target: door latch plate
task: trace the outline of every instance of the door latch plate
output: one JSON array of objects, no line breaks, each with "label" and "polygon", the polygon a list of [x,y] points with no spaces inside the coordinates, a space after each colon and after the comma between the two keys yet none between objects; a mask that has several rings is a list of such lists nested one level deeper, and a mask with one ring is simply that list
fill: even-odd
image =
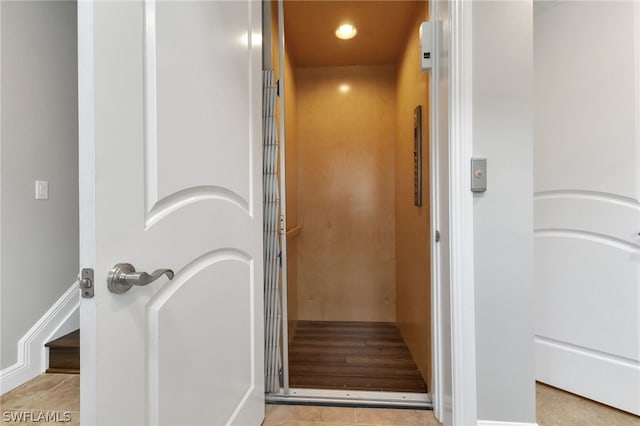
[{"label": "door latch plate", "polygon": [[94,273],[93,269],[88,268],[84,268],[81,272],[80,281],[80,287],[81,293],[83,298],[94,298]]}]

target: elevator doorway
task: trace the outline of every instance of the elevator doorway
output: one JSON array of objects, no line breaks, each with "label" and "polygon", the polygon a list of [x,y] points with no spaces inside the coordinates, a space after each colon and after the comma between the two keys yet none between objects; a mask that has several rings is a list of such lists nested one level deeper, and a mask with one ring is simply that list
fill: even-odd
[{"label": "elevator doorway", "polygon": [[[429,193],[423,193],[424,206],[414,204],[414,109],[422,106],[422,189],[429,191],[429,97],[428,74],[419,72],[419,25],[428,18],[427,2],[307,2],[285,1],[283,7],[284,49],[282,53],[284,116],[285,162],[286,238],[283,264],[286,269],[286,340],[283,373],[283,392],[297,394],[323,389],[343,392],[368,391],[389,394],[423,394],[427,401],[431,374],[430,226]],[[358,29],[352,40],[336,39],[336,28],[348,22]],[[278,27],[277,3],[273,3],[273,29]],[[276,30],[272,35],[275,57],[279,56]]]}]

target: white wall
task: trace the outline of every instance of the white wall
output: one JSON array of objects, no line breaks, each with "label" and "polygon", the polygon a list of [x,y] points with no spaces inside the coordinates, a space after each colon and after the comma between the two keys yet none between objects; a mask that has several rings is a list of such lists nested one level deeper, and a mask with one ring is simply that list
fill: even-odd
[{"label": "white wall", "polygon": [[477,407],[479,420],[535,423],[534,345],[533,268],[533,224],[532,117],[533,49],[532,4],[528,1],[480,1],[473,4],[473,156],[488,158],[487,191],[474,198],[474,228],[477,364]]},{"label": "white wall", "polygon": [[[1,347],[0,368],[4,369],[17,361],[17,342],[25,333],[72,284],[78,272],[77,64],[76,2],[61,2],[1,1],[1,79],[2,91],[0,191],[1,197],[0,321]],[[49,181],[50,198],[46,201],[34,200],[34,183],[36,179]]]}]

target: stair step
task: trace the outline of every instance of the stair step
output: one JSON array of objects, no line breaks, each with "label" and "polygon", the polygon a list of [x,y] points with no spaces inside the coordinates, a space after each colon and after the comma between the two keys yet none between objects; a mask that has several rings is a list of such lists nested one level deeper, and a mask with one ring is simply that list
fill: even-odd
[{"label": "stair step", "polygon": [[80,331],[77,330],[44,345],[49,348],[49,368],[45,371],[48,373],[54,373],[79,374],[80,370]]},{"label": "stair step", "polygon": [[52,341],[45,344],[45,346],[50,348],[55,347],[73,347],[80,348],[80,330],[76,330],[66,335],[61,337],[60,337]]},{"label": "stair step", "polygon": [[80,373],[79,369],[73,368],[74,369],[54,368],[48,368],[46,371],[47,374],[78,374]]}]

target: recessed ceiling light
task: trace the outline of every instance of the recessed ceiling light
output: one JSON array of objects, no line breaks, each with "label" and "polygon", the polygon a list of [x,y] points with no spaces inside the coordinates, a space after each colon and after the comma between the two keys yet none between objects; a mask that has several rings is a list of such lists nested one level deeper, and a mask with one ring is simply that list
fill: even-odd
[{"label": "recessed ceiling light", "polygon": [[357,34],[357,30],[353,25],[349,24],[343,24],[336,29],[335,33],[337,38],[345,40],[353,38]]},{"label": "recessed ceiling light", "polygon": [[343,84],[339,85],[338,90],[339,92],[344,94],[348,93],[351,89],[350,85],[346,84]]}]

